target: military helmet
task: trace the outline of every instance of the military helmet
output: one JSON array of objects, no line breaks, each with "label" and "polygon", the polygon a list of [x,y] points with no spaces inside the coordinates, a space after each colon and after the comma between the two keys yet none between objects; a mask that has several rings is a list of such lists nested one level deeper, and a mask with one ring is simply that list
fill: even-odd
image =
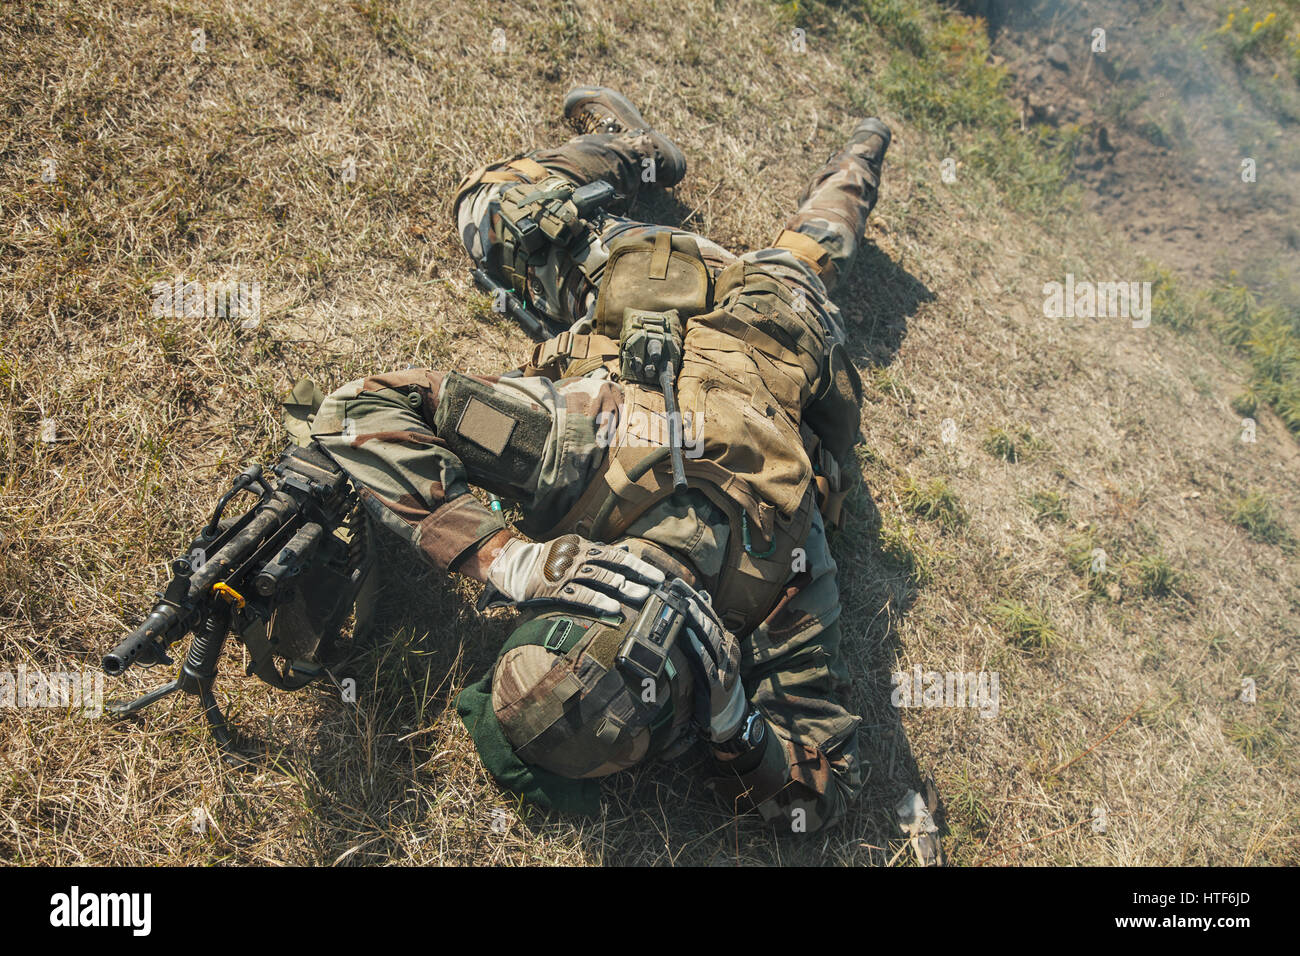
[{"label": "military helmet", "polygon": [[[573,611],[555,603],[527,610],[527,616],[504,643],[492,671],[460,692],[455,707],[470,733],[483,764],[500,785],[546,808],[589,815],[599,812],[599,778],[633,766],[649,757],[670,758],[684,752],[695,741],[692,729],[695,682],[683,635],[655,646],[672,648],[647,662],[637,653],[620,665],[618,656],[632,645],[644,651],[645,645],[628,637],[662,633],[664,621],[677,616],[661,614],[666,602],[657,590],[639,610],[609,616]],[[627,537],[620,544],[666,573],[668,594],[694,577],[688,568],[646,539]],[[656,673],[656,679],[645,678],[645,671]]]},{"label": "military helmet", "polygon": [[575,779],[600,777],[624,770],[653,755],[665,755],[687,742],[691,711],[691,671],[679,645],[672,649],[660,680],[639,676],[620,667],[616,658],[637,616],[595,617],[556,608],[539,613],[518,627],[507,641],[496,664],[491,683],[491,706],[495,717],[519,760],[562,777]]}]

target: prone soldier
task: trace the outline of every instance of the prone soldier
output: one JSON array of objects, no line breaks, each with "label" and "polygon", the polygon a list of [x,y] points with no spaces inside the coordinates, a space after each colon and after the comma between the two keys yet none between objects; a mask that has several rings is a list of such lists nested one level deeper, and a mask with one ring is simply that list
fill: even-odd
[{"label": "prone soldier", "polygon": [[[546,807],[591,813],[598,804],[599,778],[651,759],[672,759],[703,738],[711,751],[712,786],[726,807],[809,832],[839,820],[861,787],[856,718],[847,708],[836,565],[826,544],[855,469],[853,447],[860,439],[860,382],[845,349],[841,314],[828,295],[859,246],[878,188],[891,131],[877,119],[865,119],[811,181],[796,211],[768,248],[736,256],[705,237],[619,215],[644,190],[671,188],[686,175],[686,158],[624,95],[592,86],[569,92],[563,114],[577,135],[567,143],[486,165],[463,179],[451,205],[465,248],[484,277],[508,290],[516,310],[557,323],[567,330],[537,345],[527,366],[497,377],[413,368],[354,381],[329,395],[314,416],[311,435],[353,479],[368,513],[441,568],[488,584],[484,604],[520,606],[524,620],[506,641],[491,672],[461,693],[456,704],[486,766],[500,784]],[[524,538],[470,492],[472,485],[520,505]],[[679,453],[688,429],[692,455]]]}]

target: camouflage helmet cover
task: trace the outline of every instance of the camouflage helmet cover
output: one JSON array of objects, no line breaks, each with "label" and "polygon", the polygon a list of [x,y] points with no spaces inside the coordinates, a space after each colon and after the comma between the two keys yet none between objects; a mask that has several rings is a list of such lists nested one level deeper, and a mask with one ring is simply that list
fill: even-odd
[{"label": "camouflage helmet cover", "polygon": [[679,646],[671,651],[664,688],[624,672],[614,660],[635,618],[596,618],[554,608],[537,615],[515,630],[495,666],[491,697],[493,713],[520,760],[566,778],[591,778],[605,776],[628,768],[683,741],[691,715],[691,670]]}]

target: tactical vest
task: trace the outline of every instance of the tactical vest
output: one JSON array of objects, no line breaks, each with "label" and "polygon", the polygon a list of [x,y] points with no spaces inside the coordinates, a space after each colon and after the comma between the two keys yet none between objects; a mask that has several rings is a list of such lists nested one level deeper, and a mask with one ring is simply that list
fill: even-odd
[{"label": "tactical vest", "polygon": [[[612,379],[618,379],[618,331],[613,319],[617,308],[677,309],[686,325],[682,367],[677,379],[678,401],[696,457],[686,457],[685,470],[691,489],[704,494],[728,518],[731,532],[722,572],[710,590],[728,628],[741,637],[767,617],[795,568],[794,551],[806,541],[819,486],[829,479],[814,473],[813,458],[838,481],[838,469],[820,453],[817,436],[801,423],[803,411],[824,374],[826,346],[810,339],[799,320],[788,320],[786,310],[795,308],[787,289],[751,263],[736,262],[719,273],[714,289],[708,271],[690,264],[690,247],[663,231],[612,246],[596,308],[599,331],[586,335],[566,333],[538,346],[525,372],[556,378],[578,376],[604,366]],[[624,383],[621,427],[600,469],[575,505],[552,529],[537,529],[542,538],[572,532],[597,540],[615,541],[643,514],[673,493],[663,395],[656,388]],[[750,315],[730,292],[758,288],[779,305],[769,313]],[[714,301],[730,301],[726,308],[714,308]],[[795,349],[777,339],[778,334],[795,344]]]}]

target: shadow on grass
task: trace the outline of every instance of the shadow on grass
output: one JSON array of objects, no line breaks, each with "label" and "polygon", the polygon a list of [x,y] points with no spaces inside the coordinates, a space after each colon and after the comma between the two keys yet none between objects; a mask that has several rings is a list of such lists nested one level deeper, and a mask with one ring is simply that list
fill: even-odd
[{"label": "shadow on grass", "polygon": [[882,366],[892,363],[908,332],[908,321],[921,304],[935,300],[936,296],[927,286],[869,241],[865,241],[833,295],[844,316],[849,350],[860,370],[869,365]]}]

